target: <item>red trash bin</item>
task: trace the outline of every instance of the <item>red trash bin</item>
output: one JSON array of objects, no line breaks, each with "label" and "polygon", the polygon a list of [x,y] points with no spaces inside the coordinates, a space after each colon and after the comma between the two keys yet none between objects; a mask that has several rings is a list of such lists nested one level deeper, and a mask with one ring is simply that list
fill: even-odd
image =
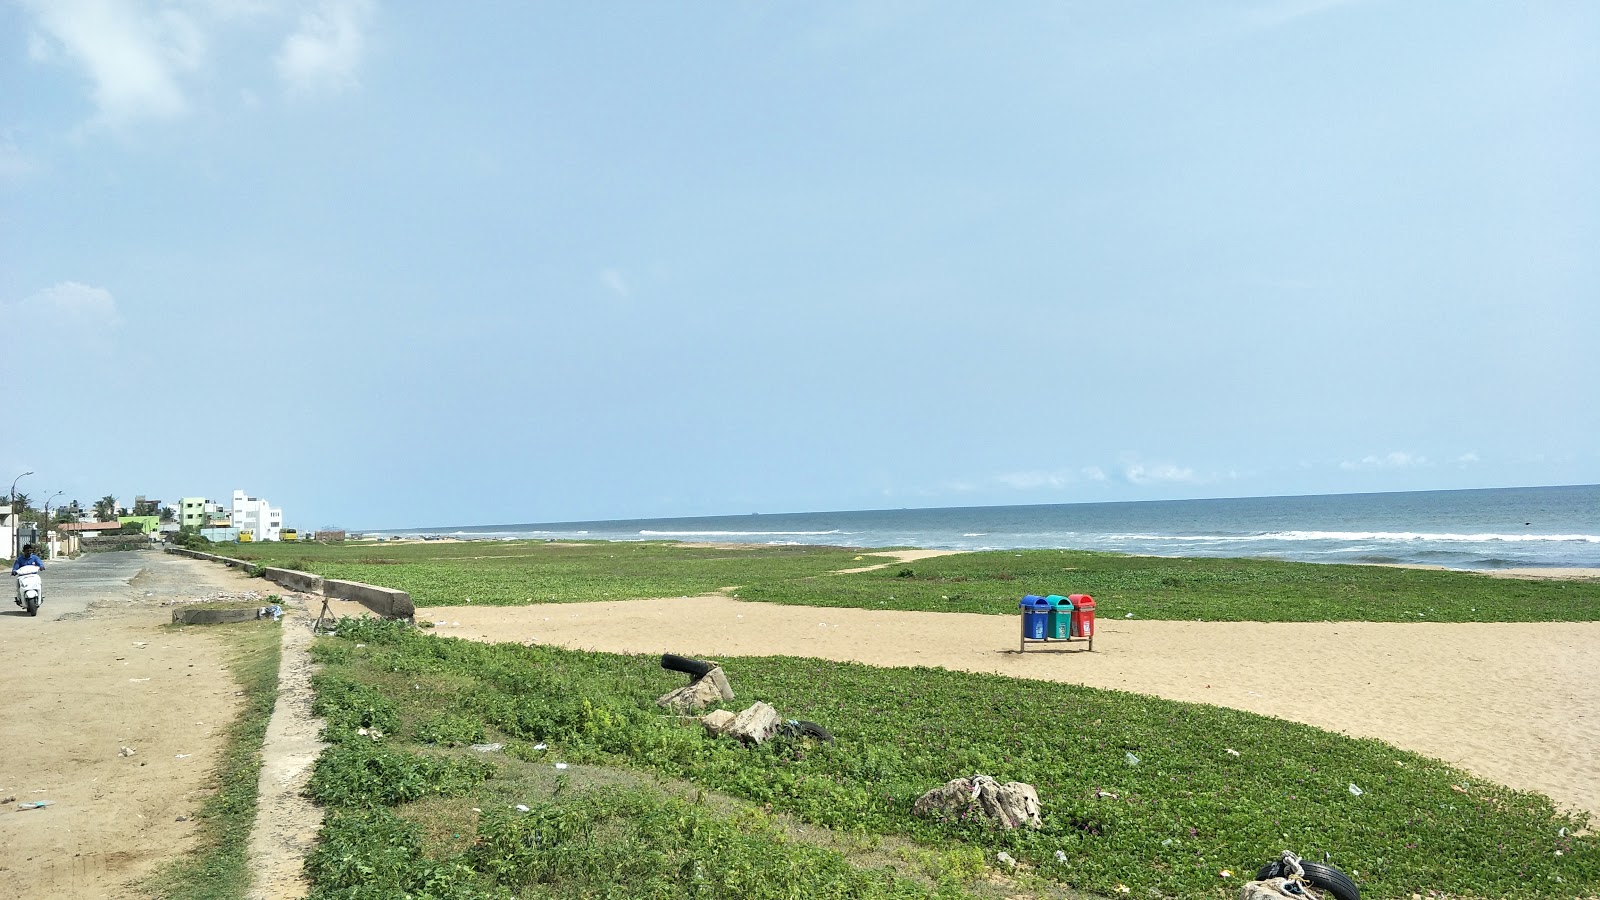
[{"label": "red trash bin", "polygon": [[1089,639],[1089,647],[1092,651],[1094,631],[1095,603],[1092,597],[1088,595],[1076,594],[1069,597],[1073,607],[1071,615],[1071,633],[1073,637],[1080,637]]}]

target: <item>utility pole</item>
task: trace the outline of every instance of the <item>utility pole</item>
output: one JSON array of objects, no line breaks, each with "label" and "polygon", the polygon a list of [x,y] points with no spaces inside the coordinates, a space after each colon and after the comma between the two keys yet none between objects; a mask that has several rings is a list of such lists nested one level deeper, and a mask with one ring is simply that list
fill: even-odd
[{"label": "utility pole", "polygon": [[19,523],[15,506],[16,500],[16,485],[21,478],[34,474],[31,470],[23,473],[15,478],[11,487],[10,496],[12,531],[12,539],[11,555],[14,560],[18,550]]}]

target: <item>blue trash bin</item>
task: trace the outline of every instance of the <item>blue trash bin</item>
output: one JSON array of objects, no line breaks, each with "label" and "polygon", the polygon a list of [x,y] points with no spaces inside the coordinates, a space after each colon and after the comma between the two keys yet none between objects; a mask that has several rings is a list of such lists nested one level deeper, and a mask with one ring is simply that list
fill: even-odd
[{"label": "blue trash bin", "polygon": [[1045,640],[1048,634],[1050,611],[1050,603],[1043,598],[1035,595],[1025,595],[1018,606],[1022,611],[1023,637],[1028,640]]}]

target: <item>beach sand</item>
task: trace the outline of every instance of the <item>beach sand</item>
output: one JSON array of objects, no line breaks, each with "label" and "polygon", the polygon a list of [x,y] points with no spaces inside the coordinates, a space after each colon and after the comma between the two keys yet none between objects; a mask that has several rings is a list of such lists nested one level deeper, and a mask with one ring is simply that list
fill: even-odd
[{"label": "beach sand", "polygon": [[[1019,620],[1010,616],[801,607],[739,601],[723,595],[665,599],[514,607],[429,607],[417,612],[438,634],[495,642],[531,642],[618,653],[675,653],[693,656],[793,655],[888,666],[927,666],[1081,684],[1243,709],[1357,736],[1374,738],[1450,763],[1495,782],[1548,795],[1560,805],[1600,815],[1600,633],[1600,623],[1212,623],[1102,619],[1092,654],[1083,642],[1036,644],[1019,653]],[[1240,735],[1237,747],[1248,752],[1248,735]]]}]

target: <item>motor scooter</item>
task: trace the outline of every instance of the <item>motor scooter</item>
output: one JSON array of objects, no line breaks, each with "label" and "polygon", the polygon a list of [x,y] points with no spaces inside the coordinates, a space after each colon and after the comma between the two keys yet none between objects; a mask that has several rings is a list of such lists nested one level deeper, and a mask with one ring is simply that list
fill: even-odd
[{"label": "motor scooter", "polygon": [[13,574],[16,579],[17,600],[30,616],[36,616],[43,597],[41,566],[31,565],[20,566]]}]

